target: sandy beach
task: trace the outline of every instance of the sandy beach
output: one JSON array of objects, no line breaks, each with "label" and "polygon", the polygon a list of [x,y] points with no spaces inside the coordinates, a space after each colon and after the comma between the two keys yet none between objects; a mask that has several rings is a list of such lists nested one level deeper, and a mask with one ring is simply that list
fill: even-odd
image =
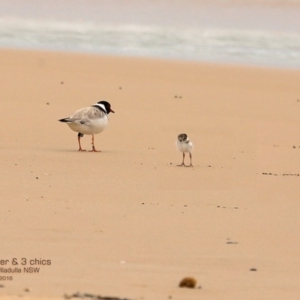
[{"label": "sandy beach", "polygon": [[[77,292],[130,299],[156,300],[171,299],[255,300],[298,299],[300,292],[300,218],[300,140],[299,136],[300,88],[299,83],[300,71],[229,65],[221,65],[187,62],[34,51],[0,50],[1,74],[0,104],[2,129],[0,146],[1,164],[1,211],[0,220],[2,268],[20,268],[20,273],[0,273],[0,294],[2,299],[62,299],[64,294],[70,295]],[[95,136],[95,146],[103,151],[99,153],[78,152],[77,134],[56,120],[69,116],[77,109],[94,104],[101,100],[109,101],[116,113],[110,115],[110,124],[104,132]],[[187,133],[194,144],[193,168],[177,167],[183,157],[174,146],[178,133]],[[201,288],[190,289],[178,287],[179,281],[186,276],[194,277]],[[81,141],[84,148],[91,149],[91,136],[84,136]],[[38,273],[26,273],[24,268],[40,268]]]}]

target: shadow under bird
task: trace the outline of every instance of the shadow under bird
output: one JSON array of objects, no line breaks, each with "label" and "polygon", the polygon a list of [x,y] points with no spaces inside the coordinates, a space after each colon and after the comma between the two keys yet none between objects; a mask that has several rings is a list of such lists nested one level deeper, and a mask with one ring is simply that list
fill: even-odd
[{"label": "shadow under bird", "polygon": [[100,101],[95,104],[89,107],[87,107],[77,110],[72,116],[58,120],[61,122],[67,123],[67,124],[73,131],[78,132],[78,137],[79,151],[87,151],[82,149],[80,140],[85,134],[92,135],[92,148],[91,152],[101,152],[98,150],[96,150],[94,143],[94,134],[97,134],[103,131],[108,124],[109,119],[108,116],[109,113],[114,113],[109,102],[105,101]]},{"label": "shadow under bird", "polygon": [[[178,150],[183,153],[183,160],[181,164],[177,166],[180,166],[193,167],[192,162],[192,156],[193,144],[189,139],[187,135],[188,134],[182,133],[184,134],[179,134],[178,137],[176,144]],[[184,161],[185,159],[185,153],[189,153],[190,161],[190,165],[185,165]]]}]

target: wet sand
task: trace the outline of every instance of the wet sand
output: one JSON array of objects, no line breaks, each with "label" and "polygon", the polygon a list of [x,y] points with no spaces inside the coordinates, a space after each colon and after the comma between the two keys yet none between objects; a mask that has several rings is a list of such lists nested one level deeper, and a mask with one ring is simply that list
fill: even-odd
[{"label": "wet sand", "polygon": [[[10,260],[3,268],[20,268],[22,273],[0,273],[1,277],[14,276],[1,281],[0,295],[2,299],[33,298],[47,299],[77,292],[131,299],[263,299],[297,299],[299,292],[300,260],[299,221],[300,161],[299,119],[300,103],[299,71],[283,70],[145,59],[9,50],[1,50],[1,118],[2,130],[0,146],[1,150],[1,260]],[[95,137],[95,144],[101,153],[77,152],[77,134],[56,120],[68,116],[78,109],[104,99],[110,102],[116,113],[110,115],[110,123],[107,129]],[[176,167],[181,161],[181,154],[174,148],[178,133],[187,133],[194,144],[193,168]],[[194,276],[200,289],[186,289],[177,287],[184,276]],[[22,258],[26,259],[26,267],[40,267],[39,273],[24,273]],[[82,146],[91,149],[90,136],[83,136]],[[13,258],[17,259],[18,265],[12,265]],[[50,261],[51,265],[41,265],[45,261]]]}]

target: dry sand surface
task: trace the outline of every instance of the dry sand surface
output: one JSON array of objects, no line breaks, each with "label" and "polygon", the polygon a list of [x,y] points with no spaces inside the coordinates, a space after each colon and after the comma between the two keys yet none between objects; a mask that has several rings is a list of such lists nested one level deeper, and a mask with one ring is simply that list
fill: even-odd
[{"label": "dry sand surface", "polygon": [[[250,300],[300,299],[300,200],[300,71],[295,71],[140,59],[134,58],[118,58],[89,55],[0,50],[1,164],[1,242],[1,259],[10,261],[0,268],[13,268],[12,259],[16,257],[21,274],[1,274],[1,299],[61,298],[65,295],[77,292],[131,299],[157,300],[168,299],[237,299]],[[108,99],[116,113],[110,115],[110,123],[107,129],[95,137],[96,147],[103,151],[99,153],[77,152],[77,134],[56,120],[71,115],[75,110]],[[177,134],[186,132],[195,144],[192,168],[176,167],[181,161],[181,154],[174,148]],[[190,289],[177,287],[184,276],[192,276],[202,288]],[[26,258],[28,267],[40,267],[39,273],[24,273],[21,258]],[[84,148],[90,148],[91,138],[87,135],[81,140]],[[38,265],[35,260],[51,260],[51,265]],[[12,280],[3,281],[3,276],[13,276]]]}]

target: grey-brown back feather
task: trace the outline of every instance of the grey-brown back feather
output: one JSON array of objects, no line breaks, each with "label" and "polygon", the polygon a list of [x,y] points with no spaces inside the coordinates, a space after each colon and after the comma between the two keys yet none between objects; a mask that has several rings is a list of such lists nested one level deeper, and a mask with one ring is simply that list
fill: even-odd
[{"label": "grey-brown back feather", "polygon": [[70,118],[73,122],[79,121],[80,122],[87,122],[90,120],[101,118],[105,117],[106,114],[102,111],[95,107],[87,107],[76,111]]}]

